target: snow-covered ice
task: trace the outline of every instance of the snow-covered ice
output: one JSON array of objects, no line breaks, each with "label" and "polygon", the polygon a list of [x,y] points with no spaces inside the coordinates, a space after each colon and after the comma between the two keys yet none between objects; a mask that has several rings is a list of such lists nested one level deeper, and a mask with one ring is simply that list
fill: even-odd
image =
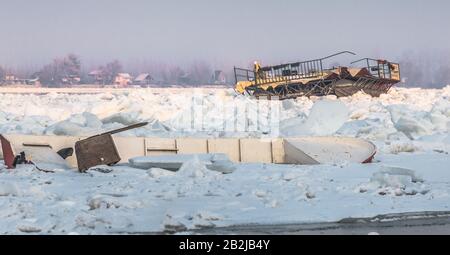
[{"label": "snow-covered ice", "polygon": [[233,174],[223,174],[209,170],[198,160],[189,161],[177,172],[153,168],[147,171],[123,166],[114,166],[112,172],[89,171],[86,175],[72,171],[64,171],[51,174],[34,170],[32,166],[23,165],[13,171],[2,169],[0,173],[0,232],[5,234],[22,233],[62,234],[73,232],[82,234],[119,233],[134,233],[160,231],[182,231],[195,228],[255,223],[264,224],[336,221],[348,217],[371,217],[379,214],[424,211],[448,211],[450,204],[450,177],[446,165],[449,160],[448,155],[428,152],[417,155],[387,155],[379,158],[383,163],[366,164],[305,166],[290,166],[259,164],[238,164]]},{"label": "snow-covered ice", "polygon": [[[280,135],[334,135],[366,138],[378,146],[378,151],[373,164],[356,164],[345,162],[337,164],[305,166],[262,164],[233,164],[234,170],[230,175],[212,171],[198,157],[187,160],[177,172],[154,168],[144,170],[123,166],[118,166],[93,169],[84,174],[69,170],[59,170],[54,173],[43,173],[28,165],[22,165],[14,170],[7,170],[0,161],[0,233],[76,234],[115,233],[135,233],[161,231],[185,231],[190,229],[253,223],[259,224],[329,222],[351,217],[370,217],[380,214],[425,211],[450,211],[450,85],[442,89],[418,89],[392,88],[388,94],[375,98],[359,93],[347,98],[298,98],[279,102]],[[89,135],[141,121],[151,121],[149,126],[120,134],[128,136],[159,136],[256,137],[266,135],[270,129],[270,112],[253,112],[248,98],[234,95],[231,90],[218,90],[203,97],[194,96],[195,90],[177,93],[153,93],[149,90],[130,91],[125,93],[110,93],[87,95],[48,94],[44,95],[0,94],[0,133],[44,134],[55,135]],[[189,114],[199,114],[185,105],[194,100],[201,100],[200,109],[202,122],[198,125],[188,118]],[[237,114],[229,110],[246,107],[246,113],[232,123],[234,128],[228,129],[229,119]],[[251,117],[253,113],[261,117],[255,122]]]}]

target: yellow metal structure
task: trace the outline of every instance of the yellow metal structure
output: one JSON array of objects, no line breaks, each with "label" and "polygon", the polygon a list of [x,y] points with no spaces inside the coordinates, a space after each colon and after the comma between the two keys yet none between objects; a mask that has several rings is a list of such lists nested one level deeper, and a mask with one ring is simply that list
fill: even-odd
[{"label": "yellow metal structure", "polygon": [[[235,88],[236,92],[243,94],[247,92],[252,95],[258,96],[278,96],[280,99],[301,96],[334,94],[338,96],[347,96],[362,90],[374,96],[387,92],[393,84],[400,82],[400,68],[399,64],[386,61],[366,58],[353,62],[352,64],[364,61],[366,65],[363,67],[334,67],[330,69],[324,69],[322,61],[330,56],[322,59],[272,66],[261,67],[260,63],[256,62],[254,64],[253,70],[235,68],[235,73],[236,83]],[[350,52],[341,52],[332,56]]]}]

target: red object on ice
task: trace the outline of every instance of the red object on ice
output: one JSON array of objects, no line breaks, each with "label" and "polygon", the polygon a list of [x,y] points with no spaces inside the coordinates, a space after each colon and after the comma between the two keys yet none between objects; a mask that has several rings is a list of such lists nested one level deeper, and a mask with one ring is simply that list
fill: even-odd
[{"label": "red object on ice", "polygon": [[376,153],[376,151],[374,151],[374,152],[369,158],[362,162],[364,164],[372,163],[373,160]]},{"label": "red object on ice", "polygon": [[4,136],[0,135],[0,141],[3,154],[3,159],[8,169],[12,169],[15,168],[14,165],[14,155],[11,144]]}]

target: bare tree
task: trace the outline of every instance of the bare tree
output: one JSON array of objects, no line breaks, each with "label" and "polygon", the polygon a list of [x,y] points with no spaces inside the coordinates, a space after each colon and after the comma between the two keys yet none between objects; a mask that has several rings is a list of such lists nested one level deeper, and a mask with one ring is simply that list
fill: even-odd
[{"label": "bare tree", "polygon": [[72,83],[72,79],[79,79],[81,72],[81,62],[77,56],[73,54],[69,54],[68,56],[62,58],[58,58],[54,59],[52,63],[44,66],[39,73],[39,78],[41,83],[45,85],[52,86],[52,87],[59,86],[65,83]]},{"label": "bare tree", "polygon": [[79,76],[81,75],[81,62],[77,55],[71,54],[70,54],[65,58],[63,60],[64,70],[66,73],[66,75],[70,75]]},{"label": "bare tree", "polygon": [[169,66],[166,82],[169,84],[179,84],[180,82],[180,78],[184,76],[186,73],[178,66],[171,66],[170,68]]},{"label": "bare tree", "polygon": [[117,60],[115,60],[111,62],[106,64],[106,66],[103,66],[98,69],[103,73],[104,84],[112,84],[114,80],[118,73],[122,72],[123,68],[122,64]]},{"label": "bare tree", "polygon": [[435,68],[436,77],[435,78],[435,82],[437,86],[438,87],[442,87],[448,85],[450,85],[450,51],[444,51],[439,54],[439,57],[436,58],[438,64]]},{"label": "bare tree", "polygon": [[206,62],[202,61],[197,61],[193,63],[192,63],[190,67],[189,68],[189,72],[191,76],[191,83],[197,85],[208,84],[210,81],[212,73],[213,72],[211,68]]},{"label": "bare tree", "polygon": [[430,51],[414,52],[410,51],[403,54],[400,59],[401,71],[402,77],[406,78],[406,85],[410,87],[439,88],[450,84],[450,51]]},{"label": "bare tree", "polygon": [[420,85],[423,84],[424,71],[421,66],[420,63],[417,58],[412,52],[408,52],[403,54],[400,60],[401,72],[402,77],[404,77],[406,81],[406,85],[410,87],[422,86]]}]

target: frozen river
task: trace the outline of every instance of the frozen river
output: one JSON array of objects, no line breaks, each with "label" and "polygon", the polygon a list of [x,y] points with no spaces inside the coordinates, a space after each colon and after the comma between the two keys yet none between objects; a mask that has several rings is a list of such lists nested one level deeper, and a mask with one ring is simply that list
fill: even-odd
[{"label": "frozen river", "polygon": [[[280,136],[299,135],[318,136],[323,135],[356,137],[368,140],[378,146],[373,164],[357,164],[343,161],[332,164],[310,166],[265,164],[259,163],[236,164],[236,171],[230,174],[222,174],[208,170],[200,161],[188,161],[177,173],[155,168],[141,170],[126,166],[112,166],[106,172],[90,171],[83,175],[74,170],[55,169],[54,173],[43,173],[28,165],[9,170],[0,162],[0,234],[38,233],[43,234],[77,234],[142,233],[194,231],[234,233],[349,233],[366,234],[370,232],[395,233],[401,231],[447,233],[448,217],[429,219],[410,219],[393,222],[342,223],[342,219],[355,218],[370,218],[378,215],[433,211],[450,211],[450,86],[436,90],[396,88],[376,99],[360,93],[347,98],[301,98],[279,102],[279,132]],[[260,104],[225,89],[203,92],[196,90],[169,90],[155,92],[147,89],[91,94],[72,94],[52,92],[45,94],[0,94],[0,134],[54,135],[88,135],[142,121],[152,122],[147,127],[123,133],[127,136],[145,136],[170,137],[177,136],[236,137],[260,137],[268,134],[268,108],[252,111],[251,105]],[[247,109],[244,115],[234,115],[226,109]],[[232,116],[234,127],[243,127],[230,131],[226,128]],[[201,125],[197,125],[190,117],[197,117]],[[195,107],[185,108],[192,102]]]}]

